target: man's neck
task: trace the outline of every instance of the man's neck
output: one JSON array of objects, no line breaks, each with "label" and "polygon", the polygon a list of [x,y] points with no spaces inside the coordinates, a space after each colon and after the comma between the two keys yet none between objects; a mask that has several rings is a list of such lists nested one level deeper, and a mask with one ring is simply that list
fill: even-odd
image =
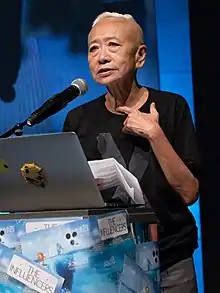
[{"label": "man's neck", "polygon": [[147,100],[148,98],[148,91],[147,89],[143,87],[139,87],[137,83],[135,81],[130,87],[122,86],[108,87],[108,92],[105,97],[106,99],[106,104],[105,102],[106,107],[110,112],[118,114],[117,109],[120,106],[125,106],[136,109],[140,109]]}]

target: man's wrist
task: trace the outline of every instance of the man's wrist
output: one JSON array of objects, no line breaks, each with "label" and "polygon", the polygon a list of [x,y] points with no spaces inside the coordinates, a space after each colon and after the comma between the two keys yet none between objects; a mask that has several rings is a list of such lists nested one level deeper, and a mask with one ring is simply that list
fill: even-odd
[{"label": "man's wrist", "polygon": [[148,133],[147,137],[150,143],[154,143],[161,139],[162,138],[164,138],[164,133],[159,124],[158,124]]}]

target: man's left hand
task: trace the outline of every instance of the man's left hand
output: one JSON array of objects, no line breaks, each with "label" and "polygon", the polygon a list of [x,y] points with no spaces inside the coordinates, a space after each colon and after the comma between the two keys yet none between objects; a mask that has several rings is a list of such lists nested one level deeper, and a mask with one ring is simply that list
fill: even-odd
[{"label": "man's left hand", "polygon": [[150,139],[157,135],[157,134],[160,130],[159,121],[159,113],[158,113],[156,108],[155,103],[151,103],[150,108],[150,113],[144,113],[126,106],[122,106],[117,108],[117,111],[120,112],[127,114],[127,117],[124,122],[124,126],[122,130],[122,131],[126,133],[130,133],[136,135],[141,136],[145,138]]}]

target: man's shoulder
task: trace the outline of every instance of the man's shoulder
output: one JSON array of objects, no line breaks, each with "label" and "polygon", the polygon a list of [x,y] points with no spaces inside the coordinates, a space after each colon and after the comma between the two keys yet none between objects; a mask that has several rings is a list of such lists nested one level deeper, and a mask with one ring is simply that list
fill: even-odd
[{"label": "man's shoulder", "polygon": [[157,111],[158,109],[161,117],[165,117],[165,119],[169,119],[166,117],[176,115],[178,116],[181,115],[186,112],[190,112],[190,108],[188,103],[186,99],[181,95],[173,92],[161,90],[153,89],[149,89],[149,97],[150,103],[153,102],[156,104]]},{"label": "man's shoulder", "polygon": [[183,105],[187,103],[185,98],[181,95],[173,92],[162,90],[155,89],[151,88],[148,88],[150,95],[153,101],[154,100],[156,101],[154,102],[167,103],[174,103],[183,104]]}]

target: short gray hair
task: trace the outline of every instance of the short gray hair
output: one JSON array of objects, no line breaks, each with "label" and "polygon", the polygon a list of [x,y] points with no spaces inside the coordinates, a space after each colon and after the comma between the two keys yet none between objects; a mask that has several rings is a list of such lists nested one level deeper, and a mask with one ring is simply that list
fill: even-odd
[{"label": "short gray hair", "polygon": [[97,17],[94,21],[92,25],[93,28],[99,21],[100,21],[104,19],[111,18],[121,18],[131,20],[135,22],[136,22],[132,15],[128,14],[123,14],[115,12],[104,12],[97,16]]}]

